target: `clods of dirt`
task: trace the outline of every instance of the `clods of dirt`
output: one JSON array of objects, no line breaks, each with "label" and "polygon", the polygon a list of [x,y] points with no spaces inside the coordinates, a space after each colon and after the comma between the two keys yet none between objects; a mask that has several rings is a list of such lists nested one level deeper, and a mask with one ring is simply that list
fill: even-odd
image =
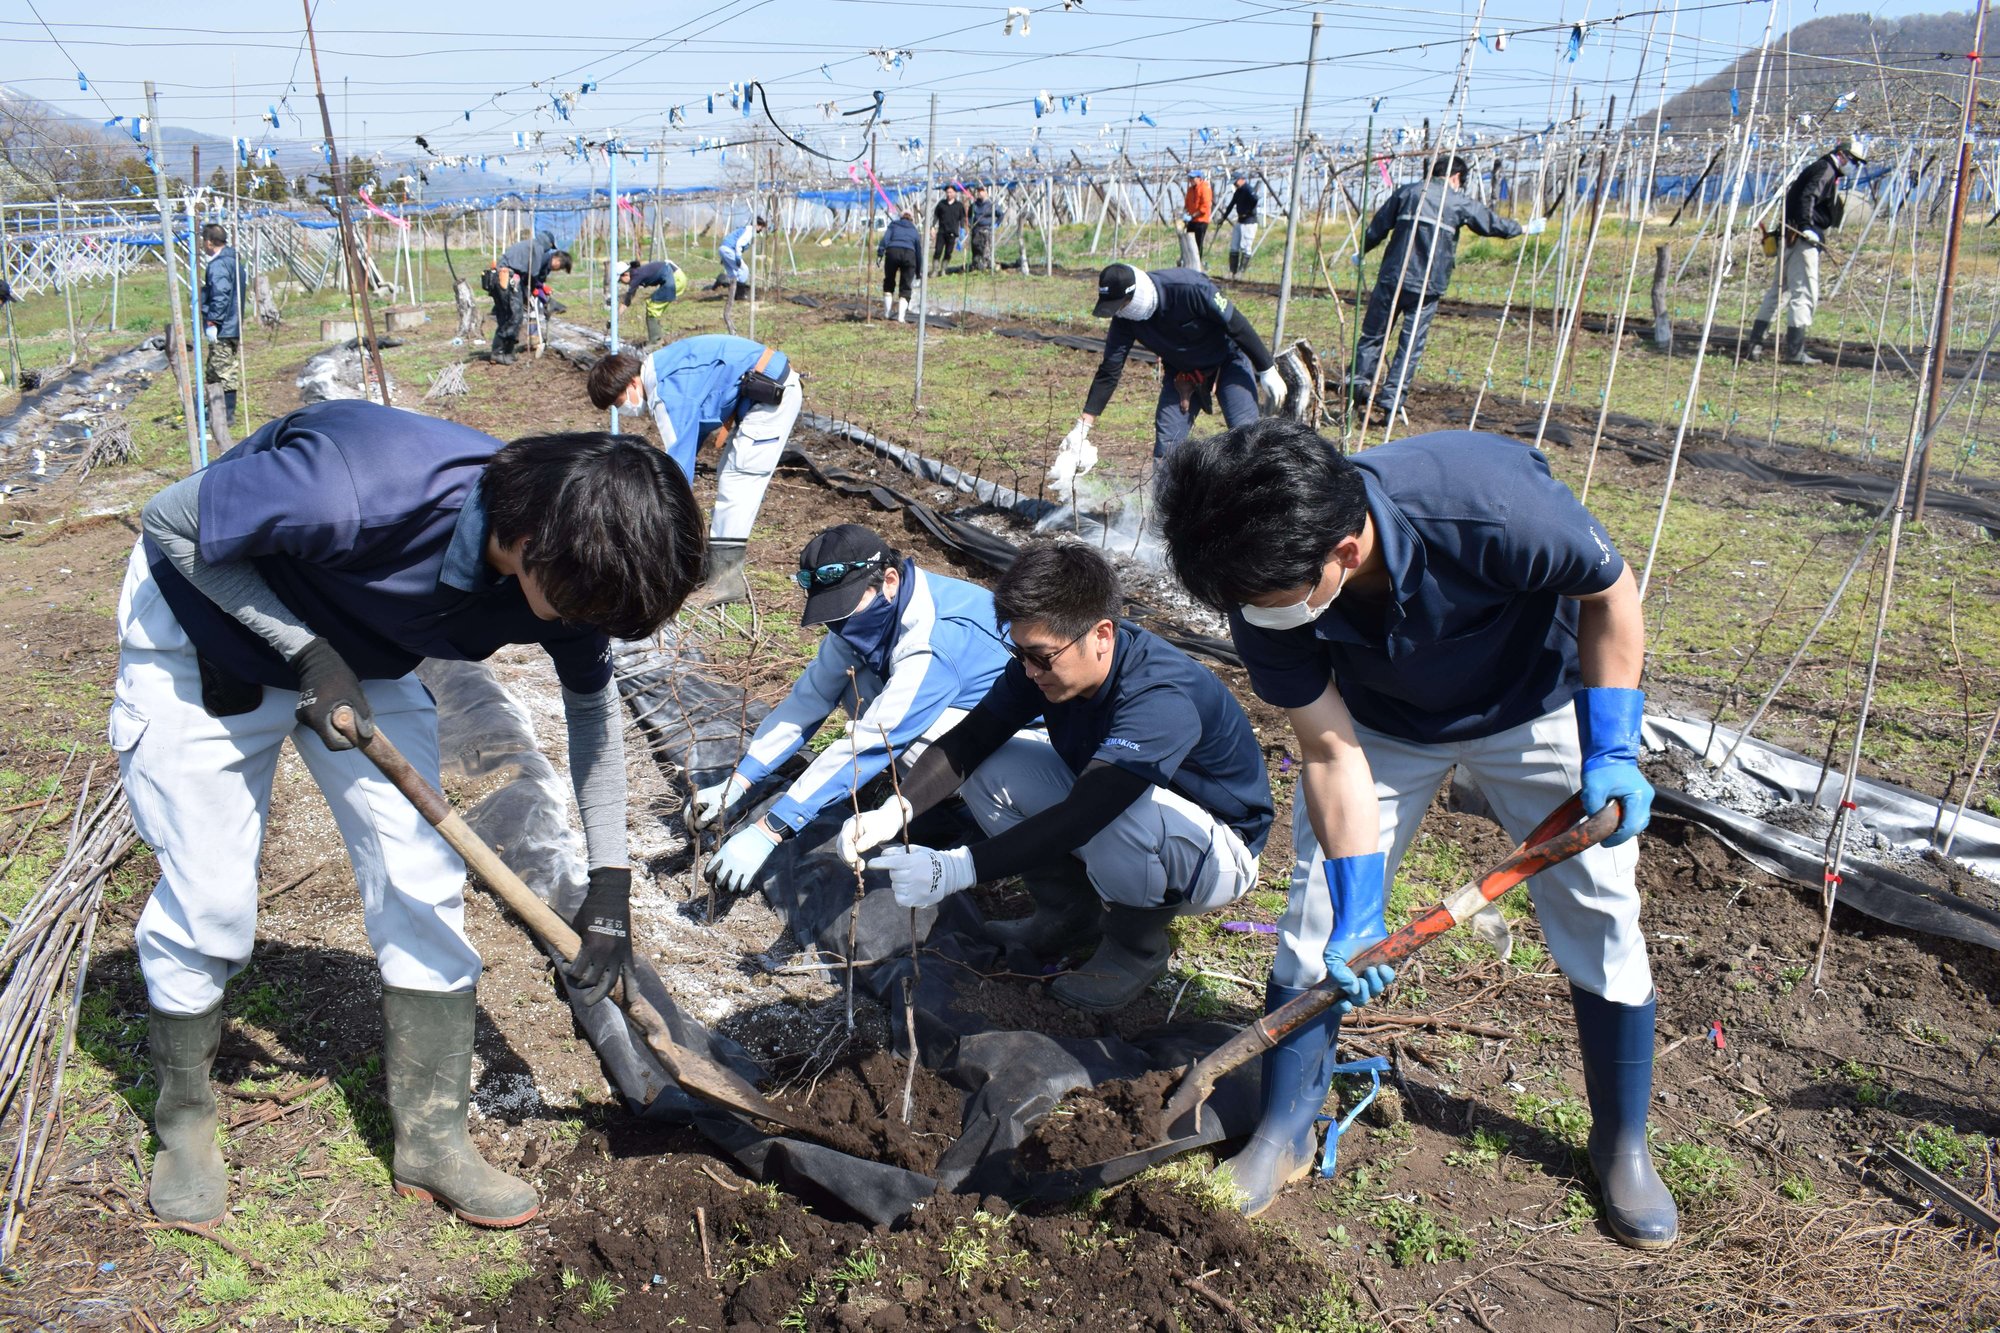
[{"label": "clods of dirt", "polygon": [[1117,1080],[1071,1093],[1033,1130],[1019,1148],[1019,1162],[1029,1174],[1071,1170],[1103,1162],[1160,1144],[1168,1127],[1161,1120],[1165,1101],[1179,1080],[1181,1070],[1156,1070],[1134,1080]]},{"label": "clods of dirt", "polygon": [[886,1163],[927,1175],[932,1173],[939,1158],[963,1129],[962,1092],[929,1070],[918,1066],[912,1088],[911,1114],[906,1124],[902,1114],[903,1094],[909,1063],[878,1049],[819,1078],[809,1094],[781,1101],[787,1108],[821,1124],[820,1141],[853,1156]]}]

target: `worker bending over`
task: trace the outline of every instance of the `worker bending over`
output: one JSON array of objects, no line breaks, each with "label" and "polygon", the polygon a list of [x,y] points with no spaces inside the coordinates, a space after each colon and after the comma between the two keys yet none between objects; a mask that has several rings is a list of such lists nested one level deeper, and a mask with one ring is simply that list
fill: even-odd
[{"label": "worker bending over", "polygon": [[744,568],[747,543],[769,482],[802,407],[801,381],[782,350],[725,333],[680,339],[644,356],[622,351],[601,359],[590,371],[586,389],[594,407],[648,411],[664,448],[691,482],[698,450],[704,443],[719,448],[716,495],[709,533],[708,575],[690,600],[697,608],[741,601],[749,595]]},{"label": "worker bending over", "polygon": [[[1547,220],[1535,217],[1525,227],[1498,216],[1463,190],[1470,167],[1462,157],[1441,156],[1433,163],[1430,180],[1407,183],[1393,192],[1369,221],[1361,251],[1352,258],[1358,272],[1365,253],[1388,241],[1360,329],[1349,391],[1358,401],[1372,402],[1384,420],[1392,420],[1403,404],[1419,368],[1438,303],[1447,289],[1456,259],[1458,232],[1464,228],[1495,239],[1541,234]],[[1403,323],[1397,355],[1381,384],[1377,384],[1382,352],[1391,328],[1400,316]]]},{"label": "worker bending over", "polygon": [[[1569,979],[1592,1118],[1589,1150],[1611,1232],[1633,1247],[1664,1248],[1677,1236],[1676,1206],[1654,1169],[1647,1143],[1656,1001],[1639,916],[1636,834],[1647,825],[1653,791],[1639,770],[1644,632],[1635,580],[1599,523],[1551,473],[1541,452],[1502,436],[1464,431],[1418,435],[1347,457],[1303,424],[1275,419],[1188,444],[1162,467],[1154,496],[1172,567],[1194,598],[1225,614],[1257,697],[1287,711],[1303,763],[1292,826],[1296,863],[1266,1001],[1271,1010],[1320,982],[1329,969],[1383,938],[1386,889],[1441,781],[1453,768],[1479,788],[1510,836],[1519,841],[1578,789],[1590,813],[1617,799],[1623,816],[1614,836],[1528,881],[1551,956]],[[1340,1021],[1334,1015],[1299,1029],[1265,1057],[1262,1122],[1248,1146],[1229,1163],[1253,1214],[1312,1166],[1314,1120],[1327,1093]]]},{"label": "worker bending over", "polygon": [[133,942],[148,991],[158,1151],[149,1187],[152,1210],[165,1222],[211,1225],[227,1214],[227,1179],[210,1076],[221,1036],[225,985],[250,962],[256,934],[260,854],[279,751],[289,739],[325,797],[348,853],[381,974],[386,1098],[394,1130],[393,1180],[399,1194],[440,1202],[479,1226],[515,1227],[538,1211],[534,1189],[486,1164],[466,1135],[480,957],[465,933],[464,866],[437,831],[353,743],[382,733],[434,788],[440,779],[435,702],[414,670],[423,658],[481,661],[506,644],[541,644],[561,681],[571,769],[588,859],[588,890],[573,922],[584,943],[565,974],[589,1003],[604,998],[631,959],[623,723],[606,637],[645,638],[676,611],[701,569],[699,511],[685,477],[657,452],[625,437],[579,432],[502,442],[462,425],[353,400],[313,404],[274,420],[204,470],[171,485],[147,503],[118,606],[121,661],[108,728],[138,833],[157,854],[161,876],[136,925]]},{"label": "worker bending over", "polygon": [[1076,476],[1091,470],[1097,456],[1088,434],[1114,394],[1135,341],[1156,353],[1162,362],[1162,382],[1155,415],[1154,458],[1164,457],[1189,436],[1195,414],[1210,410],[1218,398],[1226,421],[1231,427],[1249,425],[1258,418],[1260,396],[1274,407],[1283,402],[1286,390],[1271,354],[1240,309],[1233,307],[1202,272],[1184,268],[1147,272],[1122,263],[1108,266],[1099,275],[1095,316],[1111,318],[1103,355],[1078,420],[1063,440],[1047,475],[1058,495],[1066,499]]},{"label": "worker bending over", "polygon": [[[974,884],[1032,872],[1033,916],[996,936],[1046,958],[1102,935],[1088,963],[1053,980],[1052,994],[1078,1008],[1108,1013],[1127,1006],[1167,969],[1170,952],[1168,925],[1176,915],[1223,908],[1251,889],[1274,812],[1262,752],[1240,704],[1210,671],[1150,632],[1121,620],[1118,576],[1102,555],[1086,545],[1043,543],[1025,548],[994,590],[995,612],[1013,658],[972,712],[927,749],[902,781],[902,793],[843,827],[841,851],[852,859],[892,839],[913,818],[957,792],[988,836],[969,848],[892,847],[866,861],[905,907],[929,906]],[[1040,718],[1047,735],[1025,730]]]},{"label": "worker bending over", "polygon": [[687,290],[688,280],[684,271],[670,260],[662,259],[641,264],[636,261],[627,266],[621,277],[624,288],[620,304],[629,310],[636,293],[645,288],[649,294],[644,306],[647,343],[658,343],[663,337],[662,321],[669,305],[679,299]]},{"label": "worker bending over", "polygon": [[867,527],[845,523],[817,534],[801,552],[796,580],[808,595],[800,624],[827,629],[815,658],[787,695],[764,719],[730,776],[696,792],[692,819],[697,828],[713,824],[812,738],[836,709],[845,709],[850,720],[846,733],[827,746],[761,818],[735,831],[710,863],[710,876],[725,890],[746,891],[774,849],[827,810],[848,809],[858,791],[895,760],[906,770],[931,739],[954,726],[984,697],[1008,659],[995,625],[992,594],[980,586],[922,570]]},{"label": "worker bending over", "polygon": [[735,299],[749,296],[750,269],[753,249],[757,237],[768,229],[767,220],[760,216],[728,233],[718,245],[718,257],[723,267],[709,290],[727,289]]},{"label": "worker bending over", "polygon": [[502,252],[499,262],[482,274],[482,286],[492,298],[496,326],[491,345],[491,360],[500,364],[513,364],[521,326],[526,316],[527,302],[534,290],[543,286],[551,273],[571,271],[572,263],[570,253],[557,247],[553,232],[545,229],[514,243]]}]

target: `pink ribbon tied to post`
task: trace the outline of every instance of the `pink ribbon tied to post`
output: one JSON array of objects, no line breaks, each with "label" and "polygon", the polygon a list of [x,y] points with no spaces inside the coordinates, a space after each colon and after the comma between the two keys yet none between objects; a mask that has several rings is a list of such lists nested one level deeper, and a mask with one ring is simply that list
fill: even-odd
[{"label": "pink ribbon tied to post", "polygon": [[407,230],[409,226],[408,222],[388,212],[375,203],[365,188],[357,188],[357,195],[368,210],[373,214],[387,221],[400,228]]}]

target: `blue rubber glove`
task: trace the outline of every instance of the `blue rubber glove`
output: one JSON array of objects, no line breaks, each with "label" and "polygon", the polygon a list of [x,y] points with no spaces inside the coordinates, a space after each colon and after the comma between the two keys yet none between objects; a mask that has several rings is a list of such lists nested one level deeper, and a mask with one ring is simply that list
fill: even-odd
[{"label": "blue rubber glove", "polygon": [[758,871],[776,848],[777,842],[762,826],[762,820],[748,824],[726,840],[708,869],[709,876],[717,886],[731,892],[748,892]]},{"label": "blue rubber glove", "polygon": [[1378,996],[1394,978],[1394,968],[1378,964],[1357,975],[1348,965],[1348,960],[1387,936],[1384,914],[1386,894],[1385,855],[1380,852],[1361,855],[1327,859],[1322,862],[1332,907],[1333,925],[1325,951],[1328,984],[1345,991],[1348,997],[1335,1005],[1335,1014],[1342,1015]]},{"label": "blue rubber glove", "polygon": [[1601,844],[1609,848],[1630,840],[1648,825],[1654,790],[1638,767],[1644,697],[1642,690],[1618,688],[1585,688],[1575,696],[1575,709],[1582,760],[1581,793],[1585,814],[1596,814],[1614,797],[1623,804],[1619,828]]}]

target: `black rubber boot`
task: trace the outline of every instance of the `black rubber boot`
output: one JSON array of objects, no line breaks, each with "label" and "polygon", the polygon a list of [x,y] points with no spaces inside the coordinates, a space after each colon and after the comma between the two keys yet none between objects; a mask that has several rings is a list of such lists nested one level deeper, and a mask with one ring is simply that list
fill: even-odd
[{"label": "black rubber boot", "polygon": [[224,390],[225,423],[233,428],[236,422],[238,391],[234,390]]},{"label": "black rubber boot", "polygon": [[747,600],[748,592],[745,570],[746,542],[710,539],[707,574],[704,582],[688,599],[687,604],[693,610]]},{"label": "black rubber boot", "polygon": [[647,342],[652,343],[658,343],[662,340],[663,332],[659,319],[655,315],[647,314],[645,323]]},{"label": "black rubber boot", "polygon": [[1062,864],[1026,874],[1022,880],[1036,907],[1029,917],[985,923],[985,935],[1004,948],[1025,950],[1041,958],[1056,957],[1071,949],[1092,943],[1102,934],[1104,907],[1081,862],[1072,856],[1064,856]]},{"label": "black rubber boot", "polygon": [[1605,1219],[1614,1236],[1628,1246],[1649,1251],[1671,1247],[1678,1235],[1677,1205],[1654,1167],[1645,1133],[1651,1095],[1657,998],[1638,1006],[1616,1004],[1572,985],[1572,994],[1592,1122],[1587,1152],[1598,1179]]},{"label": "black rubber boot", "polygon": [[1788,364],[1806,366],[1819,365],[1824,363],[1806,350],[1806,332],[1804,328],[1788,327],[1785,334],[1783,361]]},{"label": "black rubber boot", "polygon": [[171,1015],[152,1008],[149,1017],[149,1047],[159,1092],[153,1123],[161,1146],[154,1161],[149,1191],[150,1208],[160,1220],[210,1226],[221,1221],[226,1210],[227,1171],[217,1140],[217,1110],[210,1075],[218,1047],[223,1017],[220,999],[209,1010],[194,1016]]},{"label": "black rubber boot", "polygon": [[387,1097],[395,1132],[393,1179],[399,1195],[443,1203],[465,1221],[485,1227],[510,1228],[524,1224],[536,1215],[540,1206],[534,1188],[486,1163],[467,1134],[476,1003],[473,991],[449,993],[421,992],[385,986],[383,992]]},{"label": "black rubber boot", "polygon": [[1077,970],[1056,978],[1049,989],[1059,1000],[1082,1009],[1107,1013],[1124,1009],[1166,971],[1171,953],[1168,925],[1179,912],[1179,906],[1144,909],[1112,904],[1106,906],[1103,927],[1104,938],[1090,960]]},{"label": "black rubber boot", "polygon": [[1764,356],[1763,342],[1769,331],[1769,321],[1757,320],[1753,325],[1748,341],[1748,346],[1744,354],[1744,359],[1759,360]]}]

